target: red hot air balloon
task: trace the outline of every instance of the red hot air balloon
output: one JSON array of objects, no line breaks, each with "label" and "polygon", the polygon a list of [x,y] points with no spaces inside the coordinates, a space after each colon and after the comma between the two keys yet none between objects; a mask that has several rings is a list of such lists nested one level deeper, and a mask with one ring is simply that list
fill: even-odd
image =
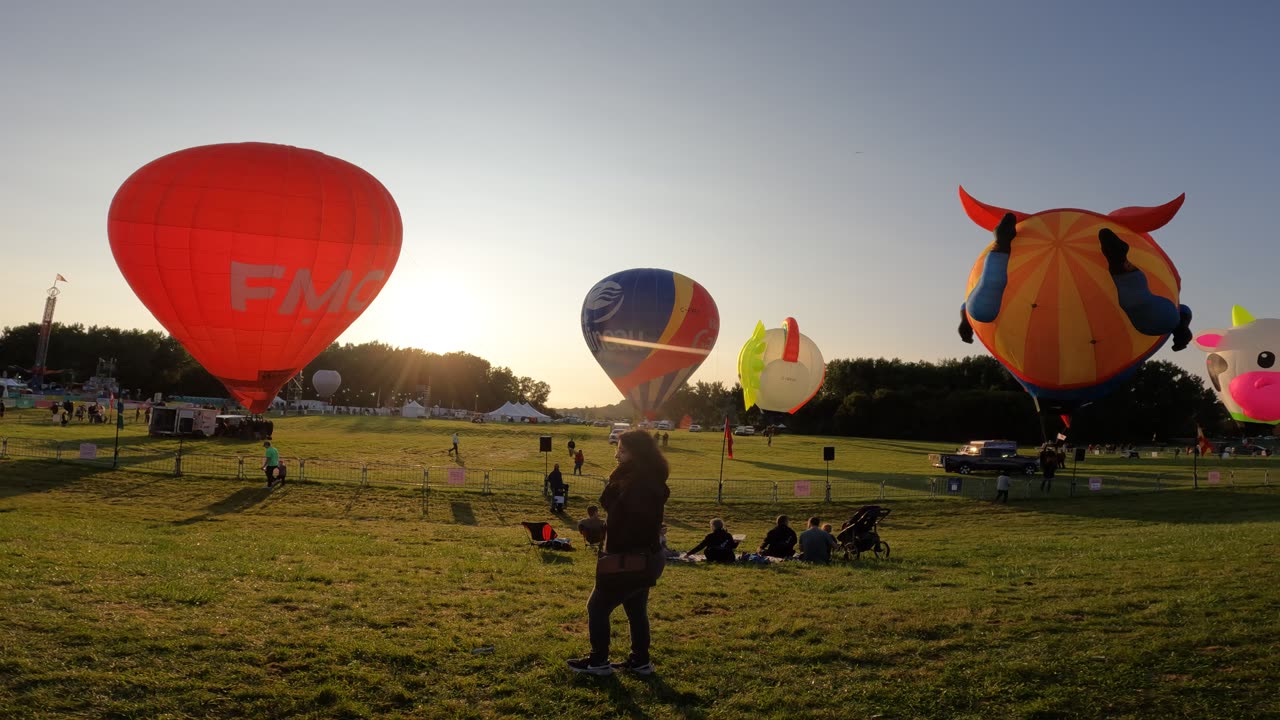
[{"label": "red hot air balloon", "polygon": [[399,209],[385,186],[359,167],[316,151],[274,144],[242,143],[192,147],[157,159],[134,172],[117,191],[108,213],[108,233],[114,257],[128,284],[160,323],[251,412],[265,412],[281,387],[341,334],[377,296],[397,263],[403,235]]}]

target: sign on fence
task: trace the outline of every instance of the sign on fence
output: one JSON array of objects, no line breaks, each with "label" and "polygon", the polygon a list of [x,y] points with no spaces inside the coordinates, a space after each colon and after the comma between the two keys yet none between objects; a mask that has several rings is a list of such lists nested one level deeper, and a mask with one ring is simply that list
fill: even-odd
[{"label": "sign on fence", "polygon": [[1089,480],[1089,489],[1092,491],[1100,491],[1102,488],[1102,479],[1098,477],[1090,477]]},{"label": "sign on fence", "polygon": [[465,483],[465,468],[447,468],[447,484],[454,486],[463,486]]},{"label": "sign on fence", "polygon": [[1220,480],[1220,471],[1209,471],[1207,477],[1209,484],[1219,484]]},{"label": "sign on fence", "polygon": [[956,477],[947,479],[947,494],[960,494],[962,487],[962,478]]},{"label": "sign on fence", "polygon": [[811,492],[810,481],[806,480],[798,480],[794,482],[794,493],[795,497],[810,497]]},{"label": "sign on fence", "polygon": [[91,460],[96,459],[97,449],[96,444],[88,443],[81,443],[79,447],[79,459],[86,460]]}]

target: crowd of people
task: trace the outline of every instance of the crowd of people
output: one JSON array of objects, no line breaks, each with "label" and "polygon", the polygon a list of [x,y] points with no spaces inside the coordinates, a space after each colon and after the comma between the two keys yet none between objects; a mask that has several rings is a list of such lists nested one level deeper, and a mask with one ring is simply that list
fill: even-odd
[{"label": "crowd of people", "polygon": [[272,439],[274,430],[274,422],[261,417],[242,417],[238,416],[234,419],[230,419],[219,416],[215,418],[214,437],[226,437],[244,440],[257,440]]},{"label": "crowd of people", "polygon": [[53,403],[50,407],[52,419],[65,427],[74,419],[79,422],[88,421],[91,425],[109,422],[109,408],[96,402],[90,403],[75,403],[70,400],[66,400],[61,403]]},{"label": "crowd of people", "polygon": [[[788,515],[778,515],[774,527],[770,529],[754,553],[745,553],[740,557],[747,560],[753,556],[761,558],[790,559],[820,563],[831,562],[832,552],[841,546],[833,533],[833,526],[816,516],[808,518],[808,528],[798,535],[790,526]],[[710,520],[710,531],[697,545],[684,552],[671,548],[667,539],[668,526],[664,523],[659,527],[658,546],[665,560],[688,560],[701,553],[706,562],[733,563],[740,559],[738,551],[744,536],[736,536],[729,531],[720,517]],[[592,505],[587,508],[587,516],[578,522],[577,530],[589,547],[601,547],[607,535],[608,525],[599,515],[599,506]]]},{"label": "crowd of people", "polygon": [[792,559],[815,563],[828,563],[839,545],[830,523],[823,523],[820,517],[815,516],[808,518],[807,529],[798,534],[792,529],[787,515],[778,515],[774,527],[770,529],[754,553],[746,553],[740,557],[736,552],[745,537],[732,535],[725,527],[722,519],[716,517],[709,522],[711,530],[702,541],[681,556],[686,559],[702,551],[707,562],[733,563],[741,559],[749,560],[772,559],[788,560]]}]

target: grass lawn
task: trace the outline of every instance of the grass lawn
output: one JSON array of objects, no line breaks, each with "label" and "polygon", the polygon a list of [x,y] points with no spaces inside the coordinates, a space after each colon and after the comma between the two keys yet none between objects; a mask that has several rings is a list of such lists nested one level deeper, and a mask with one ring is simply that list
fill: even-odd
[{"label": "grass lawn", "polygon": [[[586,476],[606,476],[615,465],[606,427],[515,424],[377,417],[321,416],[273,418],[275,443],[284,457],[436,468],[462,465],[471,469],[499,469],[543,472],[544,462],[560,463],[566,474],[572,469],[566,446],[571,437],[584,452]],[[825,480],[829,475],[832,481],[877,488],[882,481],[902,492],[924,493],[929,478],[943,475],[926,461],[928,452],[951,452],[968,438],[939,442],[925,442],[782,434],[771,444],[763,437],[734,437],[734,460],[724,460],[723,476],[729,482]],[[1103,491],[1154,488],[1157,479],[1164,486],[1190,487],[1193,482],[1193,462],[1183,454],[1176,457],[1166,452],[1155,458],[1128,459],[1117,456],[1090,456],[1078,466],[1081,484],[1093,475],[1104,478]],[[671,431],[667,451],[676,493],[715,499],[715,486],[704,481],[720,478],[723,435],[718,429],[708,432]],[[76,423],[63,427],[50,424],[44,411],[11,412],[0,424],[0,437],[9,437],[14,447],[23,442],[62,443],[65,456],[74,456],[80,443],[95,443],[108,459],[114,439],[114,426]],[[1199,482],[1208,487],[1208,471],[1220,471],[1219,484],[1256,486],[1272,480],[1267,473],[1277,458],[1238,458],[1226,461],[1206,458],[1197,463]],[[183,452],[207,455],[246,455],[248,467],[256,468],[263,451],[259,443],[218,438],[183,442]],[[178,451],[178,441],[147,437],[144,426],[129,422],[119,436],[126,457]],[[1053,491],[1060,496],[1068,494],[1071,462],[1060,472]],[[459,433],[462,459],[457,462],[447,454],[452,433]],[[551,435],[553,451],[546,459],[538,450],[538,436]],[[824,445],[836,448],[836,460],[828,466],[822,461]]]},{"label": "grass lawn", "polygon": [[[897,499],[882,536],[894,546],[893,560],[810,566],[670,566],[652,596],[655,678],[571,676],[563,660],[586,651],[585,600],[592,586],[593,562],[588,552],[557,553],[532,549],[518,521],[549,518],[534,494],[420,493],[410,488],[298,483],[267,493],[256,482],[124,472],[68,463],[11,460],[0,466],[0,718],[564,717],[759,718],[810,716],[905,718],[1261,718],[1278,716],[1280,491],[1264,487],[1043,499],[1001,505],[965,500]],[[541,468],[536,429],[397,421],[367,433],[360,418],[305,419],[277,423],[277,437],[289,453],[412,460],[460,430],[465,462]],[[734,472],[808,472],[822,463],[800,462],[823,444],[837,444],[843,472],[923,474],[922,444],[782,437],[768,450],[760,438],[747,438]],[[672,545],[692,547],[713,515],[757,543],[778,510],[770,504],[681,501],[668,505]],[[674,473],[697,475],[718,464],[718,434],[695,436],[672,433]],[[854,507],[792,499],[785,508],[797,520],[815,512],[837,523]],[[28,425],[34,435],[81,441],[93,431]],[[615,657],[626,653],[626,627],[621,610],[615,616]],[[565,530],[583,510],[579,501],[555,524]],[[604,464],[602,437],[586,451]]]}]

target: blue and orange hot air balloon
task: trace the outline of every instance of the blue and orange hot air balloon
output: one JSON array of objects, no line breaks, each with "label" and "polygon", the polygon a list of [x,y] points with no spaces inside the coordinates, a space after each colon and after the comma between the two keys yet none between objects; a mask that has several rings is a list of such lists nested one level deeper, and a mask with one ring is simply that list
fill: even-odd
[{"label": "blue and orange hot air balloon", "polygon": [[[1109,394],[1174,334],[1174,350],[1181,350],[1190,340],[1190,310],[1179,304],[1180,277],[1171,260],[1148,234],[1169,222],[1183,203],[1184,195],[1158,207],[1127,207],[1105,215],[1086,210],[1058,209],[1029,214],[1014,212],[977,201],[960,187],[960,198],[968,216],[984,229],[996,231],[997,238],[977,260],[970,273],[960,335],[970,342],[972,332],[1040,404],[1064,413]],[[1001,250],[999,226],[1014,239]]]},{"label": "blue and orange hot air balloon", "polygon": [[644,268],[621,271],[604,278],[589,291],[582,307],[581,320],[582,332],[588,347],[605,372],[638,412],[650,418],[699,367],[714,347],[719,332],[719,316],[715,302],[705,288],[688,277],[668,270]]}]

